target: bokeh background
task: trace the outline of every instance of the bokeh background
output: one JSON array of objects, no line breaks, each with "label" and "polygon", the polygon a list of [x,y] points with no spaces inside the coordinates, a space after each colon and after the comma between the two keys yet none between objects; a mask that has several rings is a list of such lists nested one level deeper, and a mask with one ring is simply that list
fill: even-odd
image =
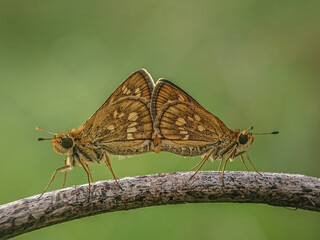
[{"label": "bokeh background", "polygon": [[[38,126],[50,131],[60,132],[80,126],[91,116],[121,82],[134,71],[145,67],[156,80],[161,77],[169,79],[184,89],[207,109],[219,117],[232,129],[246,129],[253,125],[257,132],[280,130],[280,136],[257,136],[249,153],[254,164],[260,171],[294,173],[320,177],[319,145],[320,123],[320,1],[273,1],[234,0],[226,1],[152,1],[30,1],[0,0],[0,105],[1,109],[0,205],[9,202],[41,193],[48,182],[54,170],[63,165],[64,156],[55,153],[49,142],[37,142],[37,137],[47,137],[45,133],[35,131],[33,127]],[[186,205],[153,207],[89,217],[53,226],[17,237],[18,239],[193,239],[319,239],[320,214],[306,211],[252,204],[188,204]],[[194,166],[201,158],[188,158],[166,153],[150,153],[123,159],[112,158],[113,171],[120,177],[169,172],[184,171]],[[82,168],[77,167],[68,175],[67,186],[85,184],[88,180]],[[94,180],[111,179],[111,174],[103,164],[91,167]],[[63,180],[63,174],[58,174],[50,190],[61,188]],[[245,170],[238,160],[228,165],[228,170]],[[202,170],[216,170],[219,164],[208,162]]]}]

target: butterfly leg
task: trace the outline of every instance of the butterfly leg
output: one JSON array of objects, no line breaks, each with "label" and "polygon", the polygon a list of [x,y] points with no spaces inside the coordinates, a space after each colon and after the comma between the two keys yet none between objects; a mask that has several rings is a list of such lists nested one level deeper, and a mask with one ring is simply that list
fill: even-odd
[{"label": "butterfly leg", "polygon": [[62,187],[63,189],[64,187],[66,182],[67,170],[64,175],[64,181]]},{"label": "butterfly leg", "polygon": [[235,155],[235,158],[240,155],[241,161],[245,167],[247,171],[249,171],[244,161],[242,154],[243,154],[247,151],[241,151],[243,152],[239,152],[239,153]]},{"label": "butterfly leg", "polygon": [[93,182],[93,178],[90,170],[88,164],[86,164],[86,166],[89,171],[91,182]]},{"label": "butterfly leg", "polygon": [[[64,181],[62,187],[63,188],[64,188],[66,181],[67,171],[65,171],[64,177]],[[67,165],[67,159],[65,159],[65,165]]]},{"label": "butterfly leg", "polygon": [[199,163],[187,171],[191,171],[198,167],[203,161],[204,159],[204,158],[200,160],[202,161],[199,161]]},{"label": "butterfly leg", "polygon": [[240,154],[241,161],[245,167],[247,171],[249,171],[247,167],[243,158],[242,154]]},{"label": "butterfly leg", "polygon": [[208,153],[193,169],[197,167],[199,164],[200,166],[195,173],[191,176],[189,180],[193,178],[199,171],[203,166],[204,164],[208,159],[215,149],[213,147]]},{"label": "butterfly leg", "polygon": [[88,188],[89,194],[88,199],[90,199],[91,191],[91,183],[90,179],[91,181],[90,177],[92,178],[91,174],[90,169],[89,169],[87,164],[83,163],[83,162],[79,157],[79,162],[80,162],[83,168],[87,174],[88,180]]},{"label": "butterfly leg", "polygon": [[[203,161],[207,161],[208,157],[205,155],[204,157],[197,165],[187,171],[191,171],[195,169],[196,168],[201,164],[203,165]],[[209,150],[208,154],[209,158],[211,154],[213,156],[216,154],[217,150],[217,148],[211,148],[213,149]],[[213,159],[214,161],[214,158]]]},{"label": "butterfly leg", "polygon": [[247,152],[245,152],[248,160],[251,165],[256,172],[261,176],[263,175],[254,167],[254,166],[251,161],[249,156]]},{"label": "butterfly leg", "polygon": [[221,169],[222,164],[223,162],[223,158],[222,158],[219,165],[218,171],[222,170]]},{"label": "butterfly leg", "polygon": [[222,185],[224,185],[224,181],[223,180],[225,168],[228,161],[235,151],[236,151],[237,145],[235,145],[232,149],[230,153],[226,159],[222,170],[221,181],[222,181]]},{"label": "butterfly leg", "polygon": [[104,155],[105,157],[105,162],[110,171],[111,172],[116,183],[119,187],[122,191],[123,190],[120,184],[118,183],[117,178],[114,173],[112,169],[110,161],[108,156],[106,154]]},{"label": "butterfly leg", "polygon": [[72,167],[70,165],[66,165],[64,166],[59,168],[55,170],[53,174],[49,183],[41,195],[39,196],[38,200],[40,199],[47,190],[53,181],[57,172],[60,171],[66,171],[71,170]]},{"label": "butterfly leg", "polygon": [[247,167],[243,158],[242,154],[240,155],[241,161],[245,167],[247,171],[249,171]]}]

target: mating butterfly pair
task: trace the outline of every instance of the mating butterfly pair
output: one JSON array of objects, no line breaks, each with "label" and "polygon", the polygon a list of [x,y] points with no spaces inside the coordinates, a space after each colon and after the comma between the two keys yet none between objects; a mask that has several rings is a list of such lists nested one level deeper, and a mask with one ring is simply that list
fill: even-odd
[{"label": "mating butterfly pair", "polygon": [[[92,163],[105,163],[111,172],[116,183],[121,188],[112,169],[109,157],[111,155],[133,155],[153,151],[157,152],[166,151],[185,156],[193,156],[204,155],[204,157],[193,169],[198,167],[195,175],[209,158],[213,160],[221,159],[220,168],[225,158],[225,162],[222,171],[222,182],[226,163],[240,155],[242,161],[248,171],[243,159],[242,154],[246,153],[249,161],[254,169],[259,173],[252,164],[246,151],[253,141],[252,133],[245,131],[231,130],[218,118],[205,109],[186,93],[168,80],[160,79],[155,86],[152,78],[146,70],[142,69],[130,75],[111,95],[106,101],[89,119],[84,125],[65,134],[54,134],[54,138],[39,138],[39,140],[52,140],[53,149],[60,154],[68,156],[63,167],[56,169],[44,192],[48,189],[58,171],[65,172],[64,185],[67,171],[72,169],[76,164],[82,166],[87,173],[90,193],[90,184],[93,180],[89,167]],[[38,127],[37,130],[44,131]],[[271,132],[275,134],[279,132]]]}]

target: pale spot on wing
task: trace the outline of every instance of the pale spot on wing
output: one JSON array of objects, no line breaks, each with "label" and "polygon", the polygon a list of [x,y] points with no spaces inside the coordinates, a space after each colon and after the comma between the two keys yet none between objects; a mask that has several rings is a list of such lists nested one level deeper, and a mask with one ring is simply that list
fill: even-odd
[{"label": "pale spot on wing", "polygon": [[135,89],[135,92],[136,94],[141,92],[139,87]]},{"label": "pale spot on wing", "polygon": [[115,118],[116,118],[118,114],[117,110],[115,110],[113,115],[114,117]]},{"label": "pale spot on wing", "polygon": [[188,134],[188,131],[180,131],[180,134]]},{"label": "pale spot on wing", "polygon": [[189,139],[189,135],[187,135],[183,138],[181,139],[183,140],[188,140]]},{"label": "pale spot on wing", "polygon": [[205,130],[205,127],[201,125],[198,125],[198,130],[201,132]]},{"label": "pale spot on wing", "polygon": [[186,124],[186,123],[185,119],[184,119],[180,117],[179,117],[176,122],[176,125],[181,126],[185,124]]},{"label": "pale spot on wing", "polygon": [[107,127],[108,130],[113,131],[115,127],[113,126],[115,125],[111,125]]},{"label": "pale spot on wing", "polygon": [[122,114],[119,114],[118,118],[122,118],[124,115],[124,113],[120,113]]},{"label": "pale spot on wing", "polygon": [[128,128],[127,130],[128,134],[130,132],[136,132],[137,131],[136,127],[130,127],[132,128]]},{"label": "pale spot on wing", "polygon": [[133,127],[139,124],[136,122],[132,122],[134,123],[129,124],[128,127]]},{"label": "pale spot on wing", "polygon": [[131,90],[129,89],[128,88],[125,94],[127,95],[131,94]]},{"label": "pale spot on wing", "polygon": [[199,115],[195,114],[194,117],[196,121],[200,121],[201,119]]},{"label": "pale spot on wing", "polygon": [[133,140],[134,139],[132,133],[128,133],[127,136],[128,141],[129,140]]},{"label": "pale spot on wing", "polygon": [[188,120],[193,121],[195,120],[191,117],[189,116],[188,116]]},{"label": "pale spot on wing", "polygon": [[185,130],[185,128],[183,127],[178,127],[179,130]]},{"label": "pale spot on wing", "polygon": [[128,120],[132,121],[136,121],[138,118],[138,113],[136,112],[131,112],[128,117]]}]

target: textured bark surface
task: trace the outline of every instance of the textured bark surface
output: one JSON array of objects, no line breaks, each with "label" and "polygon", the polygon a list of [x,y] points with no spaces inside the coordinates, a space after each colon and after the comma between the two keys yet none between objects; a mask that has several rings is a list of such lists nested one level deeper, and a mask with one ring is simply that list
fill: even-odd
[{"label": "textured bark surface", "polygon": [[226,172],[224,179],[225,184],[221,185],[221,172],[199,172],[193,179],[189,180],[193,172],[184,172],[180,173],[168,173],[124,178],[119,180],[123,190],[119,189],[113,180],[92,183],[91,199],[88,199],[88,185],[75,186],[47,193],[38,201],[38,195],[23,199],[0,206],[0,238],[3,239],[15,236],[51,225],[96,214],[152,206],[172,204],[214,202],[262,203],[276,206],[291,207],[314,211],[320,211],[320,179],[301,175],[290,174],[264,173],[260,176],[252,172]]}]

